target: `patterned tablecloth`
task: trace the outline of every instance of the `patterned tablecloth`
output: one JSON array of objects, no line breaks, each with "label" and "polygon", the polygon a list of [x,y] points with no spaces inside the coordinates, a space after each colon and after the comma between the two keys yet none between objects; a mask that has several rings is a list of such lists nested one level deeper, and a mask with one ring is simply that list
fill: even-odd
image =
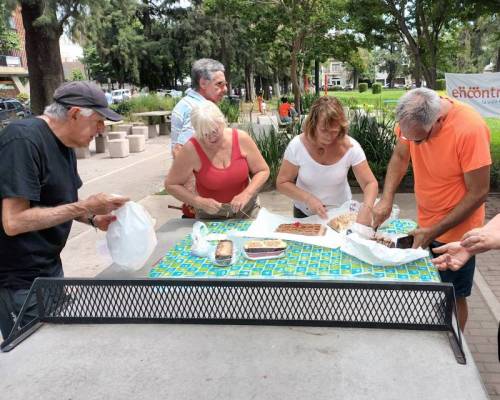
[{"label": "patterned tablecloth", "polygon": [[[213,264],[209,259],[191,256],[191,239],[188,235],[178,243],[150,270],[149,277],[154,278],[168,277],[185,278],[203,278],[224,277],[228,278],[275,279],[283,278],[288,279],[338,280],[343,279],[351,280],[355,279],[366,280],[394,281],[431,282],[440,282],[439,273],[428,258],[423,258],[410,263],[394,267],[373,266],[348,255],[337,249],[333,249],[289,241],[285,258],[269,260],[249,260],[241,256],[236,263],[228,267],[220,267]],[[245,231],[250,225],[249,221],[230,220],[226,221],[208,222],[207,226],[211,233],[225,233],[231,230]],[[388,227],[379,230],[391,233],[406,233],[415,228],[415,222],[408,220],[394,220]]]}]

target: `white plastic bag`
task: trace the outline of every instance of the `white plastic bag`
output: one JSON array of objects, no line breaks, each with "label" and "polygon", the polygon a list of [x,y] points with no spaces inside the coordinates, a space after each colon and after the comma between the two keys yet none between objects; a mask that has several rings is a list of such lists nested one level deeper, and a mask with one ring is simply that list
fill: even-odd
[{"label": "white plastic bag", "polygon": [[140,204],[130,201],[112,213],[118,218],[117,220],[111,223],[108,229],[106,236],[107,245],[112,258],[115,263],[128,270],[134,271],[140,269],[150,257],[157,244],[157,240],[154,228],[154,221],[149,214]]},{"label": "white plastic bag", "polygon": [[[203,222],[198,221],[194,223],[191,235],[192,242],[191,251],[192,254],[199,257],[203,257],[208,259],[216,265],[221,266],[226,266],[233,265],[238,259],[239,249],[239,245],[238,245],[240,238],[232,237],[232,230],[226,235],[209,234],[208,228]],[[222,263],[217,262],[215,258],[216,244],[211,244],[210,240],[216,241],[223,240],[231,240],[233,243],[233,253],[231,259]]]},{"label": "white plastic bag", "polygon": [[214,246],[210,244],[207,239],[208,231],[209,233],[207,226],[202,222],[198,221],[194,223],[191,235],[192,242],[191,251],[192,254],[199,257],[209,257],[210,253],[214,253]]}]

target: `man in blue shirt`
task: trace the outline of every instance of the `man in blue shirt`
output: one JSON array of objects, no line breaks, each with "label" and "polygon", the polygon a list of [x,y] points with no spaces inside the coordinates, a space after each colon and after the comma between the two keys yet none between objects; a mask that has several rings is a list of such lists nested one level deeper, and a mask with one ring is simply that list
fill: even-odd
[{"label": "man in blue shirt", "polygon": [[171,124],[171,141],[173,158],[185,143],[193,136],[193,129],[191,123],[191,113],[193,108],[205,101],[220,102],[227,91],[227,84],[224,73],[224,66],[216,60],[203,58],[194,62],[191,73],[192,88],[187,90],[186,96],[182,98],[172,111]]}]

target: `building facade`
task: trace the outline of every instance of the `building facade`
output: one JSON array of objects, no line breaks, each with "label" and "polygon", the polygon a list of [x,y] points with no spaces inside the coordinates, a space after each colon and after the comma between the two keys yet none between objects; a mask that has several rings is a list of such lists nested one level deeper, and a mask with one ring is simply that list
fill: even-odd
[{"label": "building facade", "polygon": [[18,6],[13,12],[8,22],[8,26],[15,31],[18,37],[21,49],[12,51],[8,54],[0,54],[0,97],[14,97],[21,93],[25,93],[29,94],[29,87],[27,61],[25,47],[25,34],[20,7]]}]

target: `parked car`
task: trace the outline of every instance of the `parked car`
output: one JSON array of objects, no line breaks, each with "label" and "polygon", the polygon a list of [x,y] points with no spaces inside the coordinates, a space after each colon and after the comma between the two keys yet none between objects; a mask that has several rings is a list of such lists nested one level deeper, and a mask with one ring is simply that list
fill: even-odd
[{"label": "parked car", "polygon": [[180,91],[173,89],[159,89],[155,92],[160,96],[169,96],[174,98],[178,97],[182,97],[183,94],[182,91]]},{"label": "parked car", "polygon": [[171,97],[175,98],[182,97],[183,93],[184,92],[173,89],[168,89],[170,90],[166,90],[166,94]]},{"label": "parked car", "polygon": [[116,90],[112,90],[111,92],[113,103],[119,103],[123,101],[131,98],[131,93],[130,89],[118,89]]},{"label": "parked car", "polygon": [[5,126],[14,119],[18,119],[27,117],[32,114],[30,110],[17,100],[12,98],[0,98],[0,125],[1,127]]}]

